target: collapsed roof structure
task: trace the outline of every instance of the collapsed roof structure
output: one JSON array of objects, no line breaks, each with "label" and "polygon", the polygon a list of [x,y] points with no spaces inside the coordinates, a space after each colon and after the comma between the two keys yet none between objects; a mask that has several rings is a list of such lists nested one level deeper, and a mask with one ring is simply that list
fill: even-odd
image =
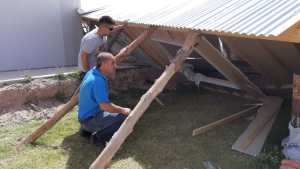
[{"label": "collapsed roof structure", "polygon": [[[229,49],[231,53],[245,61],[255,70],[268,79],[271,84],[278,87],[292,83],[293,73],[300,73],[300,53],[298,43],[300,43],[300,12],[298,0],[217,0],[213,1],[205,0],[191,1],[183,0],[173,1],[169,0],[163,1],[134,1],[136,2],[111,0],[91,3],[90,8],[79,10],[83,21],[91,25],[96,25],[99,18],[104,15],[109,15],[120,23],[128,23],[125,33],[133,42],[140,42],[139,47],[156,63],[162,67],[166,66],[165,70],[145,94],[106,147],[90,168],[95,169],[105,168],[126,138],[133,130],[135,124],[143,114],[156,96],[161,92],[169,80],[176,72],[181,71],[191,80],[195,80],[196,76],[208,83],[212,83],[227,87],[234,88],[243,92],[262,103],[255,118],[233,146],[233,149],[255,156],[259,153],[275,119],[282,102],[281,97],[267,96],[255,80],[253,81],[235,65],[231,59],[210,40],[210,36],[220,39]],[[220,79],[208,77],[194,72],[184,66],[184,62],[188,57],[194,51],[227,79]],[[174,57],[161,43],[169,44],[181,47]],[[227,122],[238,116],[236,116],[221,120],[222,123]],[[133,49],[128,47],[123,50]]]},{"label": "collapsed roof structure", "polygon": [[[194,39],[192,49],[196,52],[231,82],[241,90],[263,102],[264,106],[259,109],[255,120],[233,146],[233,149],[257,156],[269,131],[275,118],[274,116],[279,109],[282,101],[280,98],[269,97],[236,66],[209,40],[208,35],[217,36],[229,48],[230,52],[247,62],[254,69],[261,74],[269,79],[271,83],[278,87],[292,82],[292,74],[300,72],[300,53],[298,44],[300,40],[299,22],[300,18],[299,7],[299,1],[295,0],[253,0],[249,1],[237,0],[224,0],[210,1],[206,0],[196,1],[178,0],[180,1],[150,1],[141,3],[137,6],[126,2],[121,3],[116,1],[110,1],[106,4],[98,5],[96,11],[82,15],[82,19],[90,24],[95,24],[100,17],[104,15],[109,15],[119,22],[128,22],[126,32],[127,36],[133,39],[137,38],[142,32],[153,29],[151,36],[139,47],[158,64],[163,66],[172,63],[178,54],[173,58],[168,51],[161,43],[169,44],[185,48],[187,43],[191,43],[191,34],[196,34],[197,38]],[[103,165],[104,158],[98,158],[98,164],[95,160],[94,166],[99,166]],[[121,139],[122,128],[113,140]],[[104,157],[110,149],[109,147],[99,156]],[[260,135],[266,135],[263,139],[254,139]],[[112,141],[111,148],[117,144]],[[262,133],[257,133],[259,129]],[[252,140],[246,144],[247,140]],[[260,145],[258,149],[255,145]]]}]

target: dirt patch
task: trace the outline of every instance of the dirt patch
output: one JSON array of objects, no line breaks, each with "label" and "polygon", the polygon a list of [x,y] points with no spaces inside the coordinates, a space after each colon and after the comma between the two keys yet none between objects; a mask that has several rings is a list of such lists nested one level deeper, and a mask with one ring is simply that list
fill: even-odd
[{"label": "dirt patch", "polygon": [[[32,81],[7,85],[0,88],[0,126],[19,123],[27,122],[34,119],[48,119],[56,109],[70,98],[79,85],[79,81],[76,79],[54,79],[49,78],[47,79],[36,79]],[[131,69],[119,70],[116,78],[110,84],[111,93],[118,93],[118,91],[127,91],[131,89],[146,90],[150,87],[161,74],[162,70],[151,68],[142,68],[140,69]],[[168,84],[166,88],[168,90],[176,89],[178,80],[179,82],[183,78],[180,76],[175,76]]]},{"label": "dirt patch", "polygon": [[0,88],[0,114],[4,114],[6,109],[13,107],[15,109],[19,109],[22,105],[32,103],[38,103],[39,101],[43,101],[52,98],[62,99],[70,97],[79,85],[78,80],[72,79],[61,80],[51,79],[37,79],[27,83],[21,83],[13,84]]},{"label": "dirt patch", "polygon": [[51,99],[53,100],[49,100],[36,103],[29,103],[25,105],[23,105],[18,108],[10,107],[12,108],[7,108],[3,110],[4,114],[0,115],[0,127],[3,126],[13,124],[18,124],[30,121],[34,119],[37,120],[50,118],[54,112],[59,106],[63,104],[62,102],[55,100]]}]

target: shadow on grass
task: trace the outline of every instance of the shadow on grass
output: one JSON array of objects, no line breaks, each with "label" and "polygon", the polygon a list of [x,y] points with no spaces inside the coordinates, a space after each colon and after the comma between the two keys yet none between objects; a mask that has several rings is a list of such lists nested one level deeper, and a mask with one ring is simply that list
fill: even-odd
[{"label": "shadow on grass", "polygon": [[102,150],[102,148],[97,147],[89,143],[88,139],[83,138],[78,134],[80,133],[76,133],[74,134],[69,136],[65,138],[61,146],[68,152],[69,156],[69,158],[66,165],[66,169],[88,169],[91,164],[96,158],[100,153]]}]

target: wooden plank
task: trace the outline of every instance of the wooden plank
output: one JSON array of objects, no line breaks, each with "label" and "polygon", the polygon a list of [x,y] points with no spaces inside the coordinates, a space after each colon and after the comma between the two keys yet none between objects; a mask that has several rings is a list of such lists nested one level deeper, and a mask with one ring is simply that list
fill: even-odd
[{"label": "wooden plank", "polygon": [[267,77],[269,77],[275,85],[280,86],[289,83],[289,74],[285,67],[273,56],[265,49],[263,47],[257,40],[242,39],[232,38],[223,38],[225,37],[222,38],[229,47],[230,48],[236,48],[232,51],[237,51],[238,48],[240,55],[237,55],[247,62],[255,69]]},{"label": "wooden plank", "polygon": [[121,62],[129,56],[129,54],[133,52],[133,50],[134,50],[139,46],[143,44],[147,39],[147,38],[151,36],[151,35],[154,31],[153,29],[150,29],[146,30],[137,36],[136,37],[130,44],[120,50],[120,52],[115,56],[117,64]]},{"label": "wooden plank", "polygon": [[192,136],[194,136],[205,133],[207,131],[217,127],[223,125],[240,118],[250,113],[249,112],[249,111],[254,110],[260,106],[261,105],[255,105],[251,107],[244,110],[240,111],[237,113],[231,115],[222,119],[216,121],[209,124],[193,130]]},{"label": "wooden plank", "polygon": [[[153,59],[153,61],[162,67],[163,67],[169,63],[168,59],[164,57],[163,53],[160,52],[160,46],[159,46],[150,39],[146,39],[139,47],[143,50],[143,52],[151,58]],[[129,38],[131,39],[135,39],[143,30],[139,29],[127,29],[126,32]]]},{"label": "wooden plank", "polygon": [[[50,129],[63,117],[69,112],[78,104],[79,96],[79,87],[74,94],[68,102],[61,107],[55,112],[51,118],[44,123],[30,135],[23,139],[21,141],[16,147],[19,151],[23,145],[32,143],[34,142],[45,133]],[[129,55],[133,50],[137,48],[139,44],[140,44],[149,37],[152,32],[152,30],[147,30],[143,33],[127,46],[125,48],[121,49],[119,53],[115,56],[116,58],[117,63],[119,63]]]},{"label": "wooden plank", "polygon": [[152,41],[153,45],[154,44],[152,48],[157,51],[160,51],[161,56],[165,58],[165,60],[166,60],[170,61],[167,63],[171,63],[170,62],[173,58],[173,57],[170,53],[163,45],[158,42]]},{"label": "wooden plank", "polygon": [[161,93],[164,88],[168,82],[173,76],[177,71],[179,71],[181,66],[185,59],[189,56],[192,51],[193,47],[195,44],[195,40],[198,35],[196,34],[190,34],[187,38],[182,48],[176,54],[175,58],[169,66],[167,66],[165,70],[159,78],[155,82],[149,90],[143,95],[138,103],[123,123],[119,129],[113,136],[109,143],[107,144],[105,148],[98,157],[93,163],[90,167],[90,169],[104,169],[108,164],[114,155],[118,150],[125,140],[130,134],[132,132],[135,125],[140,118],[147,109],[158,94]]},{"label": "wooden plank", "polygon": [[265,96],[261,90],[253,83],[234,65],[227,59],[223,57],[221,53],[215,47],[210,44],[206,38],[202,36],[202,37],[197,39],[199,40],[197,41],[199,45],[195,47],[195,51],[197,52],[212,65],[222,74],[229,80],[236,84],[238,86],[242,89],[246,91],[248,94],[253,95],[258,98],[264,97]]},{"label": "wooden plank", "polygon": [[176,46],[182,46],[183,42],[184,42],[184,38],[181,34],[181,33],[176,32],[176,33],[174,32],[162,31],[158,31],[154,33],[151,37],[152,40],[155,41],[161,42],[163,43],[170,44]]},{"label": "wooden plank", "polygon": [[235,89],[240,89],[240,88],[230,81],[222,79],[215,78],[206,76],[206,75],[200,73],[196,73],[194,72],[192,67],[188,64],[187,65],[183,65],[183,68],[181,72],[183,73],[188,80],[194,82],[198,87],[202,81],[203,82],[216,85],[219,86]]},{"label": "wooden plank", "polygon": [[249,155],[256,156],[259,154],[268,135],[268,134],[272,127],[273,122],[274,122],[279,111],[283,100],[284,99],[277,97],[268,96],[263,99],[263,105],[262,107],[258,109],[258,112],[255,119],[253,120],[245,131],[237,140],[233,145],[232,148],[233,149],[238,151]]}]

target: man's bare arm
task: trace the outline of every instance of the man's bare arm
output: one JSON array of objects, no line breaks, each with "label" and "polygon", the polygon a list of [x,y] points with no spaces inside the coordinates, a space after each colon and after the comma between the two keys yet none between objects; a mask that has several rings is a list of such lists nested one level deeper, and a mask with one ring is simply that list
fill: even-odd
[{"label": "man's bare arm", "polygon": [[129,114],[131,110],[129,108],[125,108],[114,104],[112,103],[101,103],[99,106],[101,110],[113,113],[120,113],[126,115],[126,116],[129,115]]},{"label": "man's bare arm", "polygon": [[81,55],[82,66],[85,72],[86,71],[87,72],[90,68],[89,61],[89,57],[88,53],[87,53],[83,51]]}]

